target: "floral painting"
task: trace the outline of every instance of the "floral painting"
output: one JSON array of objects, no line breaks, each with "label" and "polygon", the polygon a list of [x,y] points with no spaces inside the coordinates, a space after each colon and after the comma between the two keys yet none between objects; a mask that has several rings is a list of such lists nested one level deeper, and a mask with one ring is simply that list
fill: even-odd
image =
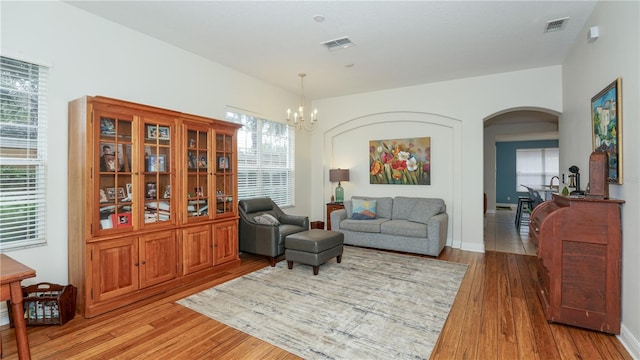
[{"label": "floral painting", "polygon": [[430,145],[430,137],[384,140],[373,140],[369,142],[370,162],[370,184],[394,184],[417,185],[430,185],[431,173],[430,154],[431,150]]}]

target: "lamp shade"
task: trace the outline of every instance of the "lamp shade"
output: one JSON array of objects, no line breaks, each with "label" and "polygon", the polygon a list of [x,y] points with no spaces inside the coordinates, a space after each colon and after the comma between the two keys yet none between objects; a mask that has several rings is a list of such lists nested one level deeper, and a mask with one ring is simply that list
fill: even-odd
[{"label": "lamp shade", "polygon": [[347,169],[330,169],[330,182],[350,181],[349,180],[349,170]]}]

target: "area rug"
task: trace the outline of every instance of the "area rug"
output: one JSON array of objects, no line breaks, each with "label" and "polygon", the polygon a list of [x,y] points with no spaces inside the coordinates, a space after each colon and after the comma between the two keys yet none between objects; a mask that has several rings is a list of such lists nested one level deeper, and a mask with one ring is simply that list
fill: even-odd
[{"label": "area rug", "polygon": [[232,327],[306,359],[428,359],[445,322],[467,268],[466,265],[395,253],[345,246],[342,263],[338,264],[335,258],[320,267],[319,275],[313,276],[312,267],[295,263],[293,269],[287,269],[286,261],[281,261],[274,267],[269,267],[230,281],[178,301],[182,305]]}]

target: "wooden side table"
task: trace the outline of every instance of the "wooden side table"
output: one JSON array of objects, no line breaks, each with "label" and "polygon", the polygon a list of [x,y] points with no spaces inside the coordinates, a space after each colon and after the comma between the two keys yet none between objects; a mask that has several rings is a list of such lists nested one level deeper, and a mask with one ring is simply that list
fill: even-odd
[{"label": "wooden side table", "polygon": [[331,230],[331,220],[330,216],[331,212],[336,211],[334,210],[344,209],[344,204],[342,203],[327,203],[326,206],[326,216],[327,230]]},{"label": "wooden side table", "polygon": [[[11,311],[13,311],[13,317],[15,328],[15,335],[17,344],[18,358],[22,360],[25,359],[30,359],[30,352],[24,316],[23,301],[23,295],[21,285],[22,280],[36,276],[36,272],[32,269],[4,254],[0,254],[0,301],[11,300]],[[2,344],[0,338],[0,357],[2,354]]]}]

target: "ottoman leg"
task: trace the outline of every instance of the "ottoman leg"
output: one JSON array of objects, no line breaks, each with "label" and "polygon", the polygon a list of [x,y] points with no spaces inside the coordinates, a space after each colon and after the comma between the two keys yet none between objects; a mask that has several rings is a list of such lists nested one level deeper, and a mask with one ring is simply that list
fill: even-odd
[{"label": "ottoman leg", "polygon": [[337,263],[341,263],[342,257],[342,255],[338,255],[337,258]]},{"label": "ottoman leg", "polygon": [[293,267],[293,261],[287,261],[287,263],[288,269],[292,269]]},{"label": "ottoman leg", "polygon": [[319,266],[313,266],[313,273],[314,275],[318,275],[319,270]]}]

